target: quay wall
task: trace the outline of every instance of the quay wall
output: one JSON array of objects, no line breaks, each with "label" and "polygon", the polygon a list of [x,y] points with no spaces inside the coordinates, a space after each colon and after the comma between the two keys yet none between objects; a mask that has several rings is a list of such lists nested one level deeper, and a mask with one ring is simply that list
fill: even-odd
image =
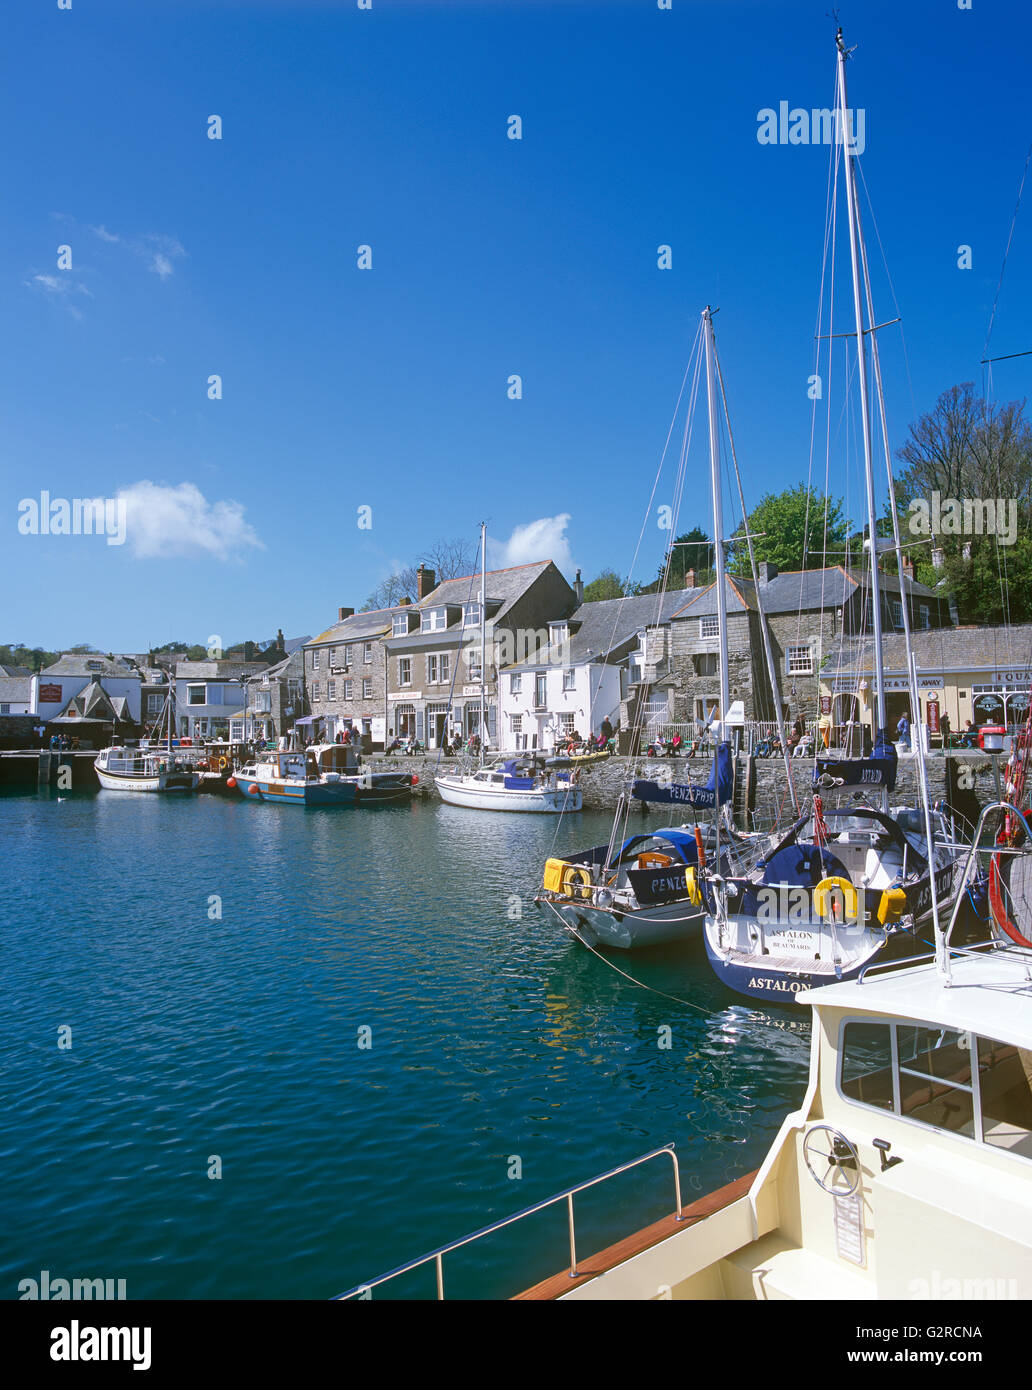
[{"label": "quay wall", "polygon": [[[704,759],[656,758],[641,761],[625,757],[613,757],[580,770],[579,784],[586,810],[607,811],[614,810],[619,793],[628,788],[631,778],[647,769],[669,768],[673,781],[684,781],[688,773],[693,783],[706,784],[710,766]],[[949,754],[933,753],[927,759],[930,798],[935,801],[948,795],[947,765],[953,763],[953,776],[960,779],[964,801],[974,797],[983,805],[996,795],[991,757],[978,751],[953,750]],[[772,812],[790,804],[785,781],[784,762],[780,759],[749,759],[740,754],[736,764],[736,808],[744,810],[745,792],[753,782],[751,801],[757,820],[769,819]],[[375,771],[408,771],[420,777],[417,792],[431,799],[440,800],[433,781],[436,771],[459,770],[460,761],[433,756],[365,758],[364,765]],[[919,805],[918,767],[914,756],[900,757],[896,788],[890,800]],[[808,759],[791,760],[793,781],[801,805],[811,795],[812,761]],[[860,789],[843,787],[822,793],[829,804]],[[956,808],[971,819],[971,811],[962,804]],[[972,786],[965,790],[968,769]],[[653,814],[664,814],[662,807],[654,807]]]}]

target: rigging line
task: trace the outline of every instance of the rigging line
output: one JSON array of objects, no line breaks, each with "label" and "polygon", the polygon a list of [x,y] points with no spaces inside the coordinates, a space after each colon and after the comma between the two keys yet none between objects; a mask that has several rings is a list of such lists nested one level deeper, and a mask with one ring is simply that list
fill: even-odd
[{"label": "rigging line", "polygon": [[[854,168],[858,170],[865,198],[866,212],[870,219],[878,246],[889,291],[900,327],[900,337],[911,403],[912,418],[917,418],[917,407],[904,332],[902,325],[903,315],[897,298],[874,209],[873,201],[866,183],[860,158],[856,156],[854,160]],[[872,318],[872,324],[876,321]]]},{"label": "rigging line", "polygon": [[[835,286],[834,269],[837,241],[837,218],[839,158],[837,145],[833,143],[829,148],[829,167],[826,200],[826,219],[816,329],[816,347],[815,360],[817,380],[820,381],[822,335],[825,289],[828,284],[829,305],[828,309],[829,323],[834,321]],[[801,570],[805,573],[808,567],[809,553],[810,517],[817,424],[817,404],[818,396],[814,394],[811,419]],[[802,613],[802,579],[800,589],[800,603],[797,613],[796,646],[801,643]],[[830,393],[834,360],[833,344],[828,342],[828,387]],[[826,411],[826,459],[830,453],[830,412]],[[838,79],[836,75],[836,107]],[[829,255],[831,271],[829,280]]]},{"label": "rigging line", "polygon": [[[1025,183],[1032,154],[1032,143],[1030,143],[1022,173],[1016,202],[1013,213],[989,321],[983,352],[983,359],[988,359],[989,355],[988,351],[1007,262],[1015,229]],[[991,380],[991,365],[987,374],[987,384],[986,397],[988,397],[988,387]]]}]

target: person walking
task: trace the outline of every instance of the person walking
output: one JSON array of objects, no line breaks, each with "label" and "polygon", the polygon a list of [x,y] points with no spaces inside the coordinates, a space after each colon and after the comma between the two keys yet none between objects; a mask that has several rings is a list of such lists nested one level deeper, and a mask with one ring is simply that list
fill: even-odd
[{"label": "person walking", "polygon": [[905,752],[910,752],[910,724],[907,712],[903,712],[897,725],[897,741],[901,749]]}]

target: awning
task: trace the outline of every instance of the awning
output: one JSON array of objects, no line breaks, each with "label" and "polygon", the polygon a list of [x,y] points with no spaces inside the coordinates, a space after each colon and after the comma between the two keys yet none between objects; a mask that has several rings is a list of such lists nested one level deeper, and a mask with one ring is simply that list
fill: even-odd
[{"label": "awning", "polygon": [[326,716],[321,715],[317,716],[313,715],[300,718],[295,721],[295,725],[312,725],[326,718]]}]

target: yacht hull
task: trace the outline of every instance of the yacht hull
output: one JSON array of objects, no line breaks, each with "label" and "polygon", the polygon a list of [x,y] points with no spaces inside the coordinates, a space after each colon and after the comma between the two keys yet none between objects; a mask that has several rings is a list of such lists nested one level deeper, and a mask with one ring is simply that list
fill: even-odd
[{"label": "yacht hull", "polygon": [[590,904],[549,896],[537,899],[539,907],[547,915],[550,908],[560,917],[566,927],[587,945],[627,950],[674,944],[698,939],[703,933],[704,911],[687,901],[641,907],[629,913],[596,907]]},{"label": "yacht hull", "polygon": [[561,814],[562,812],[579,811],[582,806],[582,795],[578,787],[519,790],[515,789],[500,789],[496,791],[484,785],[471,785],[460,777],[436,777],[435,782],[439,795],[446,804],[480,810]]}]

